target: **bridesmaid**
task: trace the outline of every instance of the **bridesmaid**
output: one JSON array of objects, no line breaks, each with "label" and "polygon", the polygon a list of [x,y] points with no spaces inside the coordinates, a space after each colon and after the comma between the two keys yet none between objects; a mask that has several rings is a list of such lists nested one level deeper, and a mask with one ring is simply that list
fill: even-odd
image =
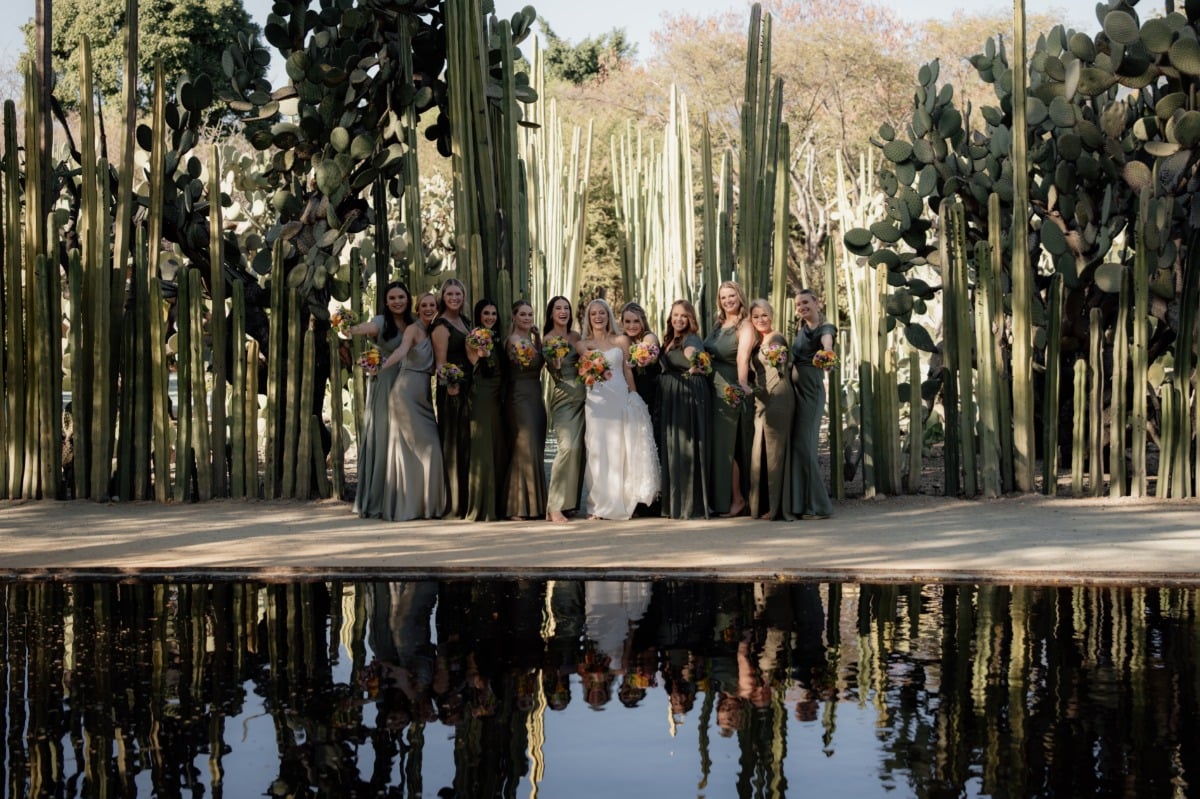
[{"label": "bridesmaid", "polygon": [[750,322],[755,334],[755,344],[752,351],[753,394],[755,411],[753,444],[751,454],[749,505],[751,515],[766,520],[794,520],[791,508],[791,438],[795,405],[795,398],[788,370],[788,344],[785,336],[775,329],[773,308],[766,299],[756,299],[750,303]]},{"label": "bridesmaid", "polygon": [[708,379],[689,361],[694,354],[703,351],[703,344],[697,332],[699,327],[694,307],[687,300],[677,300],[671,307],[667,331],[664,335],[661,360],[662,372],[659,383],[659,397],[661,409],[661,432],[659,442],[662,475],[661,504],[662,515],[677,519],[708,518],[707,470],[711,388]]},{"label": "bridesmaid", "polygon": [[400,344],[404,332],[413,322],[410,291],[402,282],[392,282],[386,286],[383,312],[349,329],[350,335],[362,335],[374,339],[381,356],[381,365],[374,376],[370,378],[362,436],[358,451],[358,480],[353,509],[362,518],[382,518],[385,497],[396,490],[397,486],[389,486],[386,481],[386,467],[389,457],[389,450],[397,446],[400,435],[390,411],[388,397],[399,370],[396,366],[382,367],[382,360],[387,359]]},{"label": "bridesmaid", "polygon": [[505,351],[508,358],[510,379],[505,405],[511,445],[509,453],[510,461],[505,489],[506,515],[513,520],[543,517],[546,512],[547,493],[544,472],[544,462],[547,419],[543,400],[540,373],[544,362],[531,304],[525,300],[517,300],[513,306],[512,332],[505,341]]},{"label": "bridesmaid", "polygon": [[[650,414],[652,428],[656,443],[660,443],[660,412],[658,398],[658,384],[662,369],[657,355],[649,363],[640,366],[631,362],[636,390],[645,403]],[[641,344],[649,348],[651,353],[661,350],[661,344],[656,335],[650,331],[645,311],[637,302],[628,302],[623,306],[620,317],[622,330],[631,343],[631,361],[636,347]],[[634,516],[648,515],[659,516],[659,504],[653,501],[649,506],[639,505]]]},{"label": "bridesmaid", "polygon": [[399,445],[388,454],[387,479],[391,490],[385,498],[384,518],[399,521],[422,518],[429,519],[440,517],[445,507],[444,479],[438,435],[431,394],[431,381],[434,359],[429,330],[437,314],[437,302],[433,295],[424,294],[417,303],[419,322],[408,327],[399,346],[380,366],[390,368],[396,363],[400,370],[393,384],[389,398]]},{"label": "bridesmaid", "polygon": [[500,333],[498,307],[490,299],[481,299],[474,305],[473,316],[477,323],[475,330],[484,329],[491,333],[492,347],[488,349],[472,345],[470,335],[467,341],[467,357],[472,365],[468,407],[470,426],[468,500],[466,519],[473,521],[495,521],[502,518],[503,509],[499,495],[505,472],[505,440],[501,414],[503,395],[501,363],[501,353],[504,346]]},{"label": "bridesmaid", "polygon": [[443,284],[437,299],[437,315],[431,334],[435,363],[435,373],[447,364],[453,364],[461,370],[464,379],[457,384],[439,378],[436,407],[446,478],[447,500],[446,516],[454,518],[463,518],[467,511],[470,426],[468,411],[469,381],[472,368],[465,349],[469,321],[463,316],[466,300],[465,288],[459,280],[450,277]]},{"label": "bridesmaid", "polygon": [[704,347],[712,356],[713,377],[712,424],[710,430],[710,470],[709,497],[713,512],[725,517],[739,516],[746,509],[745,490],[748,485],[748,467],[753,429],[752,403],[743,401],[735,407],[724,401],[726,387],[733,386],[741,388],[744,393],[749,391],[749,356],[753,343],[753,332],[748,321],[745,295],[737,282],[725,281],[718,288],[718,310],[715,327],[704,340]]},{"label": "bridesmaid", "polygon": [[548,302],[543,329],[544,342],[559,336],[567,342],[568,350],[562,358],[546,358],[546,367],[552,379],[549,408],[557,445],[557,452],[551,467],[547,499],[548,520],[561,523],[568,521],[567,513],[578,508],[582,489],[584,462],[584,409],[587,388],[577,379],[576,365],[578,361],[576,346],[580,339],[579,333],[573,329],[573,313],[571,303],[565,296],[555,296]]},{"label": "bridesmaid", "polygon": [[824,370],[812,365],[813,355],[820,350],[832,351],[836,328],[824,318],[817,295],[811,289],[800,289],[795,298],[797,331],[792,347],[792,380],[796,397],[796,412],[792,442],[792,510],[803,519],[822,519],[832,515],[832,506],[818,462],[818,437],[826,398],[825,393]]}]

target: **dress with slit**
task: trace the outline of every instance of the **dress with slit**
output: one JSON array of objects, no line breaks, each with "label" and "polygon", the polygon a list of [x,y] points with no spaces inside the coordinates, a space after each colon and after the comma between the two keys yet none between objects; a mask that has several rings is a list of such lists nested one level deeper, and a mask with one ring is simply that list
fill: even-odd
[{"label": "dress with slit", "polygon": [[547,362],[546,367],[552,381],[549,406],[557,450],[551,466],[547,498],[547,509],[551,512],[566,512],[579,507],[584,471],[585,439],[584,431],[586,388],[578,379],[576,368],[579,355],[572,346],[558,368]]},{"label": "dress with slit", "polygon": [[603,351],[612,371],[612,377],[588,388],[585,409],[586,465],[584,483],[584,508],[589,515],[604,519],[623,520],[630,518],[639,502],[649,504],[658,492],[660,479],[658,457],[648,410],[638,393],[630,391],[622,372],[623,352],[619,346]]},{"label": "dress with slit", "polygon": [[663,516],[678,519],[708,518],[708,431],[710,415],[711,384],[707,376],[689,373],[690,365],[684,353],[688,347],[703,351],[703,343],[697,335],[689,334],[680,345],[664,352],[661,357],[662,373],[659,382],[660,425],[659,452],[661,463],[661,512]]},{"label": "dress with slit", "polygon": [[734,408],[724,400],[725,387],[738,384],[737,364],[738,330],[737,325],[730,327],[719,326],[710,332],[704,342],[705,348],[712,356],[713,378],[713,392],[711,404],[709,498],[711,510],[719,515],[730,510],[733,494],[733,467],[735,460],[739,465],[739,479],[744,497],[749,483],[748,467],[753,430],[753,404],[744,401]]},{"label": "dress with slit", "polygon": [[787,342],[783,335],[778,334],[754,348],[751,360],[754,393],[753,402],[755,410],[754,435],[751,454],[750,481],[748,497],[750,512],[753,517],[766,516],[773,520],[794,518],[791,507],[792,480],[790,467],[795,398],[786,359],[780,368],[767,363],[762,350],[767,346],[778,345],[787,351]]},{"label": "dress with slit", "polygon": [[792,382],[795,390],[796,404],[792,445],[792,510],[794,514],[824,516],[832,514],[832,506],[818,459],[819,432],[826,399],[825,370],[812,366],[812,357],[821,347],[821,338],[825,335],[836,336],[836,328],[826,321],[812,330],[801,322],[792,345]]},{"label": "dress with slit", "polygon": [[[527,342],[536,352],[530,364],[524,367],[509,357],[507,394],[505,404],[505,413],[509,435],[509,462],[505,484],[505,515],[509,517],[539,518],[545,515],[547,492],[544,463],[547,420],[542,392],[541,375],[543,357],[538,346],[532,342]],[[512,349],[506,346],[506,357]]]},{"label": "dress with slit", "polygon": [[447,504],[445,514],[449,518],[462,518],[466,515],[469,490],[470,431],[469,406],[470,380],[473,370],[466,353],[466,333],[444,318],[434,320],[433,329],[443,325],[449,332],[446,362],[457,365],[465,376],[456,395],[450,395],[446,386],[439,383],[437,390],[437,419],[442,451],[442,459],[445,470],[445,480]]}]

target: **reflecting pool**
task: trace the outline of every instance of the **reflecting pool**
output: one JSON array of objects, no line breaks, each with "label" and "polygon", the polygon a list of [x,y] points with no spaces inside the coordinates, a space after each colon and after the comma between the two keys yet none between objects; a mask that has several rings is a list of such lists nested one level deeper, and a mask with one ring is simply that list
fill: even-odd
[{"label": "reflecting pool", "polygon": [[7,736],[0,757],[5,797],[731,797],[1186,796],[1198,775],[1197,591],[1190,589],[809,583],[534,581],[439,581],[390,582],[0,583],[0,716]]}]

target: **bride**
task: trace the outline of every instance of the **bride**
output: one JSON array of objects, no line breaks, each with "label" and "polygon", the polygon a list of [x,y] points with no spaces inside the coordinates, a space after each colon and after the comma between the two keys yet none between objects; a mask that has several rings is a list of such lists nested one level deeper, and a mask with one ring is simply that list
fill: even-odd
[{"label": "bride", "polygon": [[638,503],[650,504],[659,491],[659,464],[648,409],[636,390],[629,358],[630,339],[618,333],[614,312],[607,301],[595,298],[586,308],[586,335],[576,345],[582,363],[592,351],[602,353],[607,362],[609,378],[598,380],[588,388],[585,404],[585,435],[586,465],[584,481],[584,507],[589,517],[619,520],[629,519]]}]

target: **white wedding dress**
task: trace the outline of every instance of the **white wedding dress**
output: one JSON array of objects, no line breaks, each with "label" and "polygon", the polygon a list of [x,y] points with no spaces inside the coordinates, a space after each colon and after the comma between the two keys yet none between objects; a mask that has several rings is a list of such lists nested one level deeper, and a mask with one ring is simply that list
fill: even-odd
[{"label": "white wedding dress", "polygon": [[650,504],[658,493],[660,478],[658,457],[648,409],[639,395],[629,390],[621,371],[623,352],[618,346],[603,352],[613,371],[613,377],[588,388],[585,410],[586,467],[584,481],[584,509],[589,516],[615,520],[630,519],[638,503]]}]

